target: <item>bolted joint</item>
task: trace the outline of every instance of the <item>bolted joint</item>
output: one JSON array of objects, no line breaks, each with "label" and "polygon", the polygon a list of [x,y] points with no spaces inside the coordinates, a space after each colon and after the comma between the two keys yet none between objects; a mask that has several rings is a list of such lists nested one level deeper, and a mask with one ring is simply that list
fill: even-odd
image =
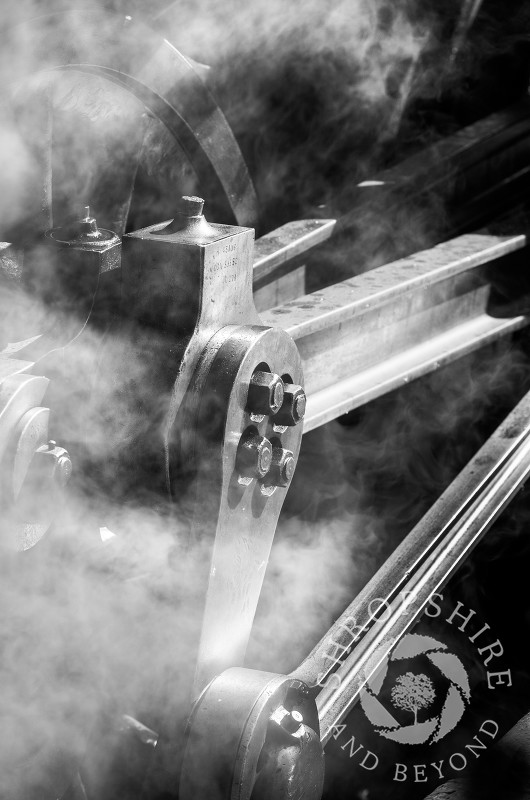
[{"label": "bolted joint", "polygon": [[72,472],[72,463],[69,455],[66,449],[58,446],[55,441],[51,440],[46,444],[41,446],[35,452],[35,459],[37,464],[44,469],[59,487],[64,488],[70,479]]},{"label": "bolted joint", "polygon": [[282,487],[288,486],[294,474],[296,463],[293,452],[279,447],[272,450],[272,461],[268,476],[268,480],[273,486]]},{"label": "bolted joint", "polygon": [[283,403],[275,418],[275,424],[287,426],[294,426],[300,423],[304,418],[306,406],[306,396],[302,386],[293,384],[284,384],[284,398]]},{"label": "bolted joint", "polygon": [[288,733],[293,735],[299,732],[301,727],[303,724],[303,715],[298,711],[294,710],[290,712],[283,706],[279,706],[272,714],[270,718],[270,723],[275,727],[279,727]]},{"label": "bolted joint", "polygon": [[249,386],[247,402],[247,410],[254,414],[265,415],[276,414],[281,408],[284,401],[284,385],[280,376],[274,373],[256,371],[252,377]]},{"label": "bolted joint", "polygon": [[239,445],[237,454],[236,465],[242,476],[259,479],[265,477],[269,471],[272,463],[273,452],[271,443],[268,439],[252,432],[248,432],[242,435]]}]

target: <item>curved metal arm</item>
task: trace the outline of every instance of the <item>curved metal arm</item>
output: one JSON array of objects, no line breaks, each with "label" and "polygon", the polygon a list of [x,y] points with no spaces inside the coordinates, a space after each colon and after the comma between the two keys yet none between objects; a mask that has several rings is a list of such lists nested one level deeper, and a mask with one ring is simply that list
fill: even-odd
[{"label": "curved metal arm", "polygon": [[[443,587],[522,486],[530,473],[530,393],[523,399],[376,574],[292,676],[313,685],[323,686],[317,698],[322,742],[328,742],[334,728],[348,713],[356,702],[362,687],[402,635],[413,625],[433,594]],[[375,613],[371,608],[376,599],[379,603]],[[381,616],[376,613],[384,606],[386,612]]]}]

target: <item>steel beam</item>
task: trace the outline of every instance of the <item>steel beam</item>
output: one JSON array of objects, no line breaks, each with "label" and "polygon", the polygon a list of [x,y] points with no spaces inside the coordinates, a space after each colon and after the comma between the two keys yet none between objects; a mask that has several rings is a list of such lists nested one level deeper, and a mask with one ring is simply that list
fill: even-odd
[{"label": "steel beam", "polygon": [[308,402],[304,430],[309,431],[375,398],[527,324],[527,318],[523,316],[506,319],[493,318],[488,313],[490,286],[479,267],[526,246],[526,236],[495,236],[484,234],[468,234],[284,304],[261,314],[265,324],[283,327],[296,342],[303,364]]},{"label": "steel beam", "polygon": [[266,283],[282,274],[282,268],[289,272],[293,267],[293,261],[300,256],[306,254],[311,249],[331,237],[336,225],[336,219],[309,219],[290,222],[257,239],[254,248],[253,271],[253,279],[254,289],[259,288]]}]

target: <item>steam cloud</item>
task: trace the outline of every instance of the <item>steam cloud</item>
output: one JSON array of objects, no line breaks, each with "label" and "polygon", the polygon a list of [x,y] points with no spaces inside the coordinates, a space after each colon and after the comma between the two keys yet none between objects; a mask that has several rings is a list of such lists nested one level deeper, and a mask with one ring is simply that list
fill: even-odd
[{"label": "steam cloud", "polygon": [[[89,731],[101,716],[112,719],[128,713],[156,728],[161,716],[186,717],[208,544],[187,542],[190,495],[180,498],[175,510],[139,487],[136,502],[123,503],[110,465],[93,472],[112,440],[118,442],[143,424],[139,409],[161,415],[167,399],[149,396],[143,359],[131,357],[122,373],[114,373],[115,361],[101,362],[101,353],[108,343],[103,332],[91,331],[61,361],[56,377],[60,386],[84,386],[96,378],[92,403],[64,403],[64,418],[51,420],[66,433],[65,444],[77,455],[76,476],[64,508],[57,515],[55,535],[23,554],[2,551],[0,593],[1,701],[0,796],[7,798],[36,794],[61,771],[65,753],[81,758]],[[249,160],[263,211],[263,228],[271,228],[295,216],[310,216],[347,206],[354,184],[370,175],[399,126],[410,93],[436,94],[435,70],[416,72],[421,58],[438,50],[442,21],[428,5],[409,2],[274,2],[178,3],[150,4],[149,20],[184,52],[211,67],[209,79]],[[331,426],[308,437],[269,569],[247,663],[279,671],[294,668],[396,542],[396,526],[402,534],[426,505],[417,486],[441,489],[465,458],[451,434],[463,412],[469,428],[480,418],[485,396],[519,377],[522,359],[501,349],[491,369],[463,362],[451,384],[435,377],[386,403],[392,414],[375,404],[350,430]],[[65,75],[47,74],[18,81],[39,67],[25,26],[1,32],[0,68],[6,93],[0,132],[0,219],[5,236],[45,228],[53,221],[41,208],[48,102],[55,103],[59,154],[54,164],[54,225],[83,205],[134,178],[123,165],[136,158],[148,189],[135,208],[134,224],[157,222],[168,216],[177,183],[181,192],[193,191],[195,177],[165,130],[132,98],[93,79]],[[50,309],[25,293],[7,250],[1,279],[2,345],[35,335],[50,324]],[[130,211],[117,195],[110,216],[97,219],[103,228],[118,229]],[[5,7],[6,20],[42,15],[41,3]],[[422,407],[441,396],[428,431],[416,424]],[[393,475],[407,470],[408,495],[397,503]],[[390,235],[422,244],[423,230],[413,226]],[[146,17],[145,4],[119,4],[113,9]],[[439,437],[437,452],[429,452],[432,435]],[[100,530],[118,534],[101,542]],[[62,788],[73,776],[67,766]],[[373,234],[377,250],[383,233]]]}]

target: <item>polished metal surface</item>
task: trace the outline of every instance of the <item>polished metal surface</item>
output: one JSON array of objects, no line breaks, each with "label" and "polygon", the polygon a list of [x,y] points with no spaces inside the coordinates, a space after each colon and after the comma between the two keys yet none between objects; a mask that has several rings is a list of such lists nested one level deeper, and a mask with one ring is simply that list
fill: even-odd
[{"label": "polished metal surface", "polygon": [[310,250],[331,237],[336,227],[336,219],[310,219],[290,222],[258,238],[255,243],[253,265],[253,280],[255,288],[259,288],[264,282],[281,273],[282,269],[288,267],[290,271],[294,262]]},{"label": "polished metal surface", "polygon": [[[357,701],[361,688],[403,635],[415,622],[431,596],[444,585],[524,484],[530,473],[530,395],[526,395],[487,442],[350,605],[304,662],[292,675],[312,685],[323,685],[317,699],[322,741],[328,741],[333,731]],[[376,600],[384,602],[385,614],[371,611],[371,606]]]},{"label": "polished metal surface", "polygon": [[494,236],[483,234],[469,234],[286,303],[263,314],[265,323],[281,325],[295,340],[302,359],[308,397],[304,428],[308,431],[338,416],[527,324],[527,319],[521,316],[505,319],[496,319],[488,314],[489,285],[478,268],[524,247],[526,236]]},{"label": "polished metal surface", "polygon": [[[258,365],[266,363],[271,372],[290,375],[298,383],[302,383],[302,371],[295,345],[282,329],[257,326],[226,327],[209,341],[194,379],[189,389],[187,399],[199,419],[208,419],[215,409],[221,423],[220,437],[202,447],[196,484],[198,493],[193,528],[194,541],[204,541],[207,532],[213,549],[205,589],[205,607],[197,665],[195,696],[223,669],[243,663],[279,515],[298,455],[302,437],[302,426],[277,426],[274,414],[253,414],[246,406],[246,394],[240,387],[248,387]],[[264,447],[267,441],[272,444],[273,462],[275,450],[281,450],[284,462],[289,454],[287,471],[276,480],[272,462],[263,470],[241,476],[238,462],[239,442],[246,434],[254,431]]]},{"label": "polished metal surface", "polygon": [[279,800],[296,800],[303,797],[309,800],[320,800],[324,776],[324,758],[318,730],[318,717],[314,701],[304,684],[295,679],[272,673],[239,668],[227,670],[215,678],[200,697],[191,715],[184,755],[179,795],[184,800],[263,800],[275,798]]},{"label": "polished metal surface", "polygon": [[502,237],[476,233],[465,235],[412,255],[331,286],[270,311],[264,318],[269,322],[282,322],[282,327],[298,341],[309,335],[349,321],[353,318],[362,316],[404,296],[463,273],[524,247],[527,241],[524,235]]},{"label": "polished metal surface", "polygon": [[[318,724],[321,744],[325,745],[357,701],[360,690],[403,635],[415,622],[433,594],[443,586],[521,487],[530,474],[530,394],[524,398],[332,627],[304,662],[288,678],[297,682],[298,702],[310,696],[306,687],[322,687],[316,698]],[[267,742],[263,727],[264,717],[279,725],[291,708],[281,696],[266,689],[267,713],[260,697],[262,680],[277,692],[282,687],[281,678],[249,670],[229,670],[215,680],[199,700],[191,722],[183,774],[182,797],[209,797],[215,785],[220,798],[247,798],[255,788],[255,797],[319,797],[321,782],[310,769],[318,757],[316,750],[306,765],[303,749],[298,748],[291,754],[283,750],[271,775],[257,773],[256,765]],[[214,762],[205,754],[212,752],[211,743],[219,741],[222,729],[224,746],[215,748]],[[385,615],[370,610],[375,601],[384,603]],[[275,752],[269,743],[269,757]],[[292,775],[298,776],[293,789]]]}]

